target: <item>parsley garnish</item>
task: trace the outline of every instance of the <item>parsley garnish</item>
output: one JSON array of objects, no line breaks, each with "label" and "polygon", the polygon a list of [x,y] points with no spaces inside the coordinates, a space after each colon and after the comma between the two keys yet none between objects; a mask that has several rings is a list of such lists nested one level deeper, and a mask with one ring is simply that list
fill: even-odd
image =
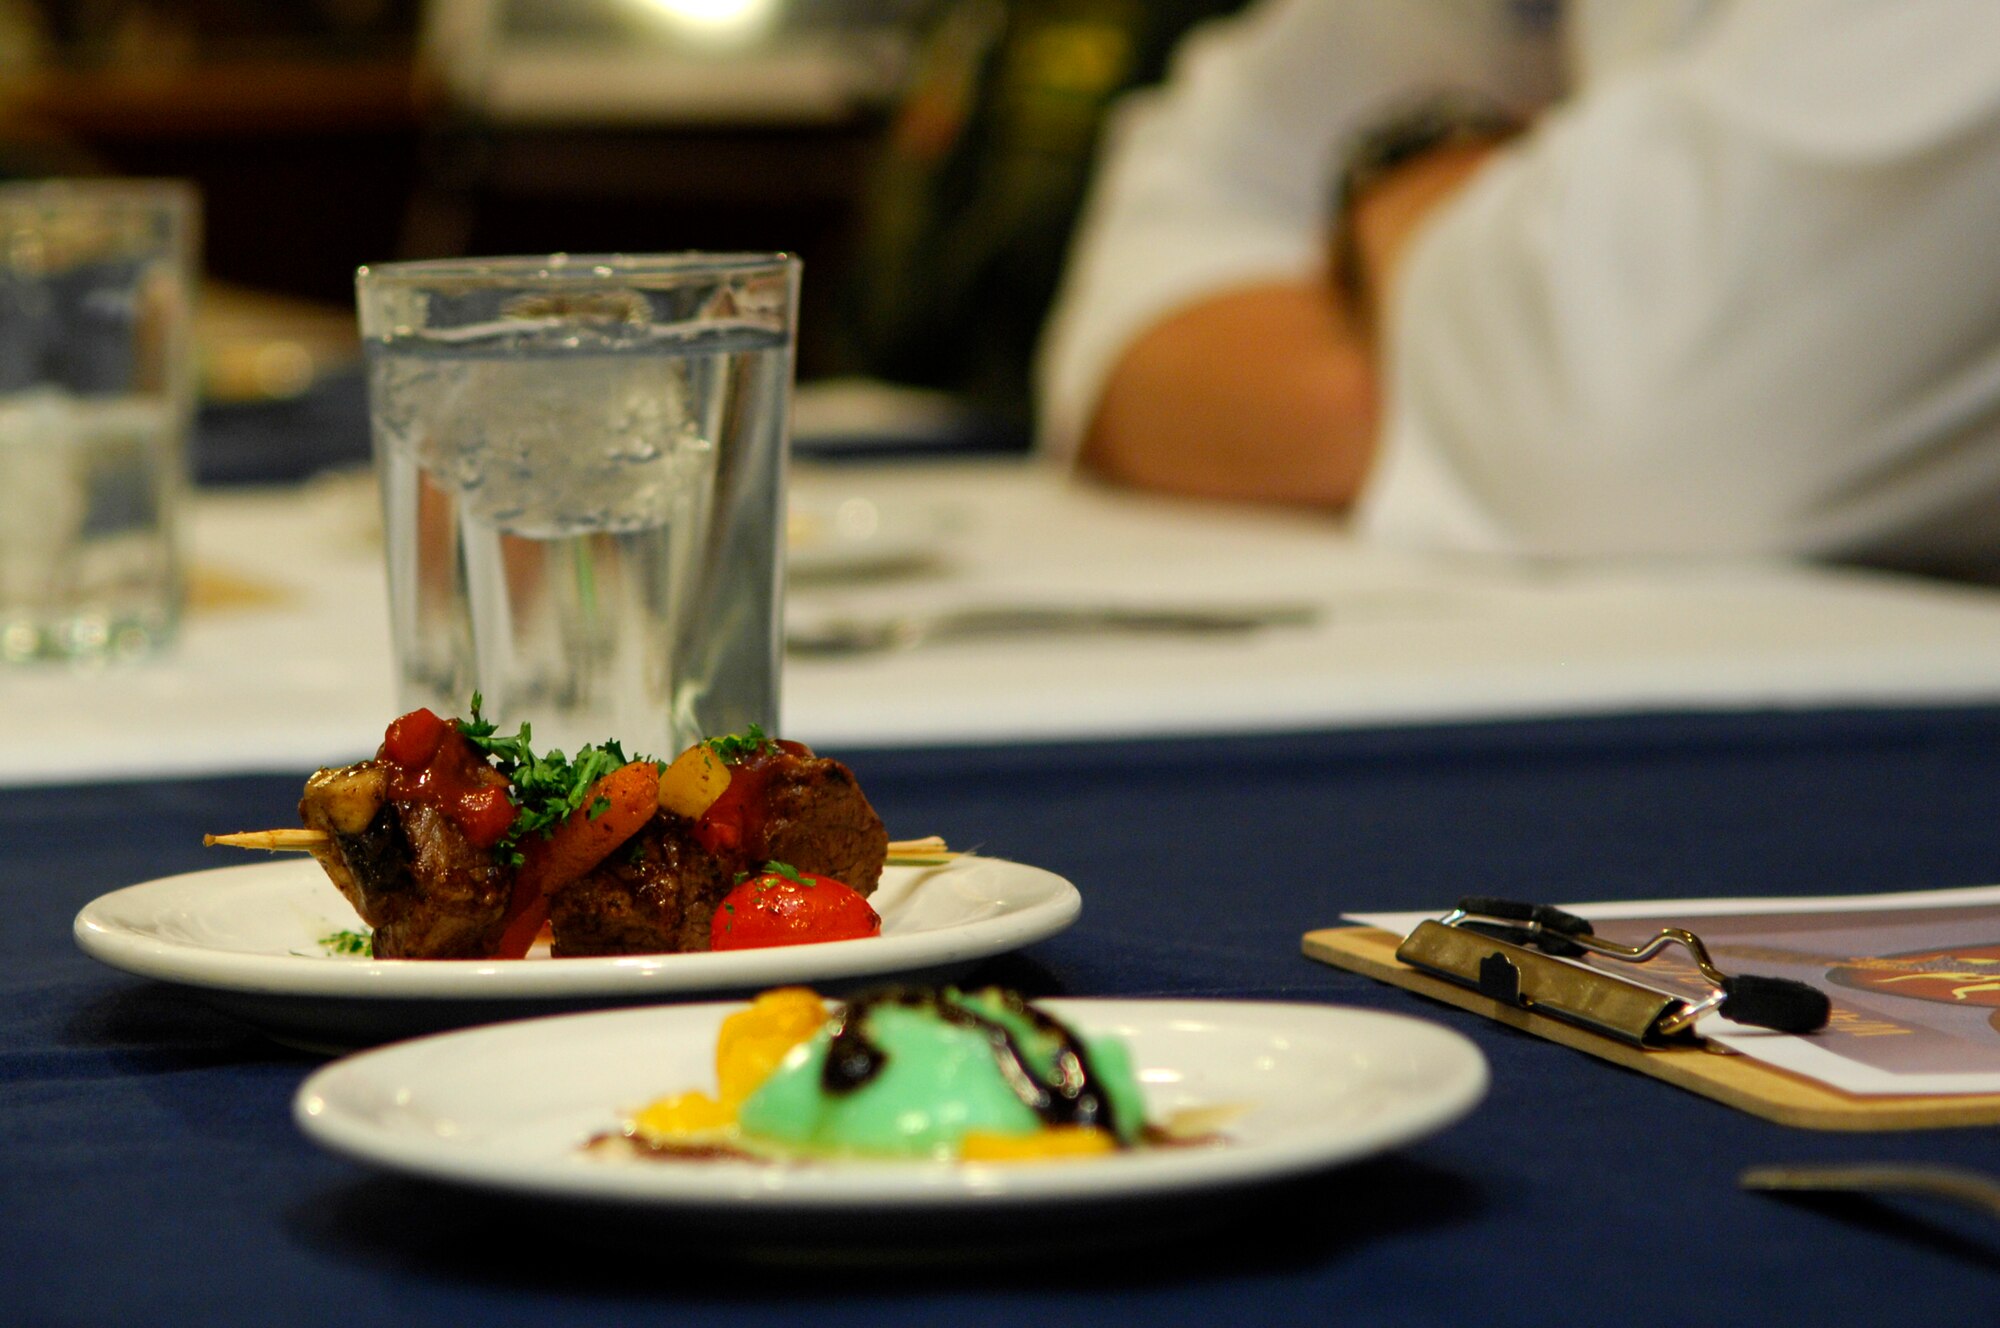
[{"label": "parsley garnish", "polygon": [[802,887],[811,888],[815,883],[789,864],[777,861],[767,861],[763,867],[763,874],[778,876]]},{"label": "parsley garnish", "polygon": [[339,930],[321,938],[319,943],[325,952],[332,955],[371,957],[373,953],[370,932],[355,930]]},{"label": "parsley garnish", "polygon": [[[481,715],[482,695],[473,693],[470,719],[457,722],[460,733],[512,781],[508,796],[518,809],[514,824],[494,848],[504,861],[520,865],[519,841],[534,832],[549,836],[556,825],[580,807],[594,782],[629,762],[617,740],[583,747],[570,759],[557,749],[538,755],[531,746],[531,728],[525,721],[513,737],[498,736],[495,725]],[[594,820],[610,808],[609,799],[594,798],[586,815]]]},{"label": "parsley garnish", "polygon": [[707,746],[725,763],[736,762],[758,754],[774,745],[774,741],[765,734],[759,725],[752,722],[743,733],[707,739]]}]

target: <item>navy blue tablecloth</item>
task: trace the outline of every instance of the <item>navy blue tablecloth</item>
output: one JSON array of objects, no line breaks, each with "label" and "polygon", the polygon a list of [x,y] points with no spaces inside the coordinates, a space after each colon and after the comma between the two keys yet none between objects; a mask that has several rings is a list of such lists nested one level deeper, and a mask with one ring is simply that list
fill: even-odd
[{"label": "navy blue tablecloth", "polygon": [[1737,1191],[1737,1171],[1766,1161],[1910,1159],[2000,1169],[2000,1139],[1991,1128],[1843,1135],[1777,1127],[1646,1077],[1301,957],[1300,936],[1349,910],[1434,908],[1468,891],[1542,899],[1872,892],[2000,881],[2000,709],[1619,718],[1207,740],[845,753],[896,834],[926,833],[1055,870],[1078,883],[1086,904],[1078,926],[984,970],[1036,993],[1338,1002],[1425,1016],[1472,1036],[1494,1071],[1490,1098],[1465,1122],[1386,1156],[1235,1199],[1213,1224],[1122,1251],[1013,1264],[887,1268],[742,1263],[646,1224],[569,1223],[536,1206],[383,1175],[317,1151],[289,1123],[289,1099],[318,1061],[276,1045],[178,989],[106,970],[74,950],[68,924],[81,904],[119,885],[214,864],[203,831],[291,821],[299,781],[261,776],[14,791],[0,795],[0,891],[11,917],[0,938],[0,1278],[6,1323],[399,1324],[1187,1324],[1910,1323],[1917,1315],[1976,1315],[2000,1284],[2000,1224],[1928,1203],[1799,1204]]}]

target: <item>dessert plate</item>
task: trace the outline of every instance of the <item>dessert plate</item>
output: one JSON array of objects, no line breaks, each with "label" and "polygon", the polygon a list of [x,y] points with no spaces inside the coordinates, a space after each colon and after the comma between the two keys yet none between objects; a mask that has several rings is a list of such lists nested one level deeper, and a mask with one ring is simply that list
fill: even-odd
[{"label": "dessert plate", "polygon": [[317,1049],[348,1046],[447,1027],[599,1005],[714,996],[794,983],[837,984],[896,975],[948,976],[978,960],[1043,939],[1068,927],[1080,913],[1081,899],[1072,883],[1040,868],[970,854],[939,866],[888,866],[871,901],[883,919],[882,935],[867,939],[715,953],[498,961],[382,960],[334,953],[325,938],[360,923],[316,862],[301,857],[165,877],[109,893],[84,906],[75,919],[74,936],[83,951],[120,970],[181,985],[287,1039]]},{"label": "dessert plate", "polygon": [[1036,1003],[1082,1032],[1126,1041],[1154,1123],[1193,1116],[1216,1123],[1203,1140],[1044,1164],[833,1160],[781,1163],[736,1159],[654,1158],[586,1150],[589,1140],[618,1129],[625,1114],[662,1095],[714,1086],[713,1052],[719,1023],[737,1004],[665,1006],[515,1022],[432,1037],[358,1054],[324,1067],[304,1081],[294,1100],[294,1118],[311,1138],[336,1153],[395,1172],[516,1195],[672,1213],[708,1231],[769,1238],[804,1219],[823,1233],[861,1229],[905,1241],[958,1214],[1087,1215],[1093,1202],[1192,1196],[1213,1213],[1216,1190],[1308,1173],[1382,1152],[1440,1129],[1474,1108],[1488,1085],[1486,1062],[1471,1041],[1441,1026],[1408,1016],[1334,1006],[1193,1000],[1049,1000]]}]

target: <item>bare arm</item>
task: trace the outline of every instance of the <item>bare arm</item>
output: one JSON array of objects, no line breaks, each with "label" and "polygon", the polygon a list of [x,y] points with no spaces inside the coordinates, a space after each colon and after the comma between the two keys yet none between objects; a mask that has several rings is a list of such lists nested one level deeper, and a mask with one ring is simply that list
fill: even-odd
[{"label": "bare arm", "polygon": [[1171,315],[1137,339],[1113,368],[1082,451],[1085,463],[1116,482],[1196,496],[1343,508],[1355,500],[1372,454],[1377,410],[1375,375],[1367,350],[1321,282],[1261,285],[1208,298]]},{"label": "bare arm", "polygon": [[1417,156],[1378,181],[1358,199],[1347,221],[1352,230],[1353,281],[1356,291],[1354,318],[1364,339],[1373,344],[1382,332],[1383,310],[1394,288],[1411,241],[1431,212],[1451,200],[1500,146],[1498,140],[1444,145]]},{"label": "bare arm", "polygon": [[1352,218],[1361,309],[1352,309],[1322,281],[1269,284],[1216,295],[1172,314],[1136,340],[1112,369],[1083,448],[1083,462],[1112,480],[1196,496],[1267,501],[1339,509],[1356,501],[1373,457],[1380,412],[1374,345],[1380,306],[1392,284],[1409,240],[1431,211],[1450,199],[1488,157],[1492,144],[1448,146],[1420,156],[1383,179],[1358,202]]}]

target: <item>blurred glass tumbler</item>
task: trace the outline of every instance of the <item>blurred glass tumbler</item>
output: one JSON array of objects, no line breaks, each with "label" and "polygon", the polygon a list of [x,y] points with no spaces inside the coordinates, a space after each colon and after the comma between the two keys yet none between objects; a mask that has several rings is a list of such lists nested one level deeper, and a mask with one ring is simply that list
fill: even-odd
[{"label": "blurred glass tumbler", "polygon": [[461,716],[475,690],[504,732],[529,721],[538,748],[619,739],[628,754],[668,759],[699,738],[778,724],[786,446],[800,263],[786,254],[685,254],[446,260],[363,267],[356,278],[375,458],[381,485],[401,705]]},{"label": "blurred glass tumbler", "polygon": [[193,402],[191,321],[199,201],[192,187],[173,181],[77,180],[0,184],[0,660],[93,659],[141,654],[171,638],[178,624],[185,588],[177,519],[186,480],[186,435]]}]

